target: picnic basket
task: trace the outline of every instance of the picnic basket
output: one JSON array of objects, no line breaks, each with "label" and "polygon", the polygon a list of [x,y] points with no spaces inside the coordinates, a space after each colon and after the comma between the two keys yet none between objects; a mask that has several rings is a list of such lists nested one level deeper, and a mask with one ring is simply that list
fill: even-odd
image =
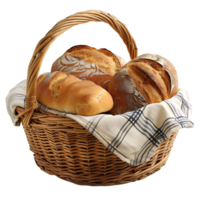
[{"label": "picnic basket", "polygon": [[55,39],[64,32],[74,26],[92,21],[99,22],[104,22],[110,25],[119,35],[125,43],[131,59],[137,57],[137,48],[134,40],[124,24],[120,22],[117,18],[110,14],[102,11],[93,10],[83,12],[79,12],[64,19],[59,22],[47,33],[45,37],[40,40],[35,49],[28,68],[26,95],[26,104],[25,109],[20,107],[16,107],[17,116],[22,123],[29,143],[30,149],[34,154],[34,158],[40,169],[51,175],[55,175],[64,180],[83,185],[112,185],[121,184],[143,179],[157,171],[165,164],[169,156],[177,132],[172,133],[169,139],[161,143],[155,153],[150,160],[140,165],[131,165],[121,160],[109,150],[89,132],[77,122],[70,118],[46,112],[38,109],[38,103],[35,96],[36,88],[36,83],[41,65],[46,52]]}]

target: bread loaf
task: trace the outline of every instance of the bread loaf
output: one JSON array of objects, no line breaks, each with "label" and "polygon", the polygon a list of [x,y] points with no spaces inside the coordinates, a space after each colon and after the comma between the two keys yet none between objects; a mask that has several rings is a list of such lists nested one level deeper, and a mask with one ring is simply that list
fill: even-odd
[{"label": "bread loaf", "polygon": [[113,76],[125,63],[124,59],[118,56],[117,56],[108,50],[106,49],[95,49],[95,48],[84,45],[79,45],[73,47],[69,49],[60,57],[53,63],[52,67],[51,72],[57,71],[61,71],[69,75],[73,75],[83,80],[90,80],[106,89],[107,91],[110,80]]},{"label": "bread loaf", "polygon": [[154,54],[144,54],[134,59],[129,62],[121,69],[115,74],[110,83],[108,91],[113,96],[114,105],[111,111],[113,115],[125,113],[126,112],[135,110],[148,104],[154,103],[158,103],[171,97],[177,93],[178,89],[178,80],[177,73],[174,67],[171,62],[164,58],[158,55]]},{"label": "bread loaf", "polygon": [[67,75],[62,72],[54,72],[47,75],[42,75],[38,78],[37,82],[36,95],[37,100],[42,104],[52,109],[87,116],[95,115],[104,112],[109,111],[113,105],[113,101],[111,95],[104,89],[91,81],[85,80],[81,80],[72,75]]}]

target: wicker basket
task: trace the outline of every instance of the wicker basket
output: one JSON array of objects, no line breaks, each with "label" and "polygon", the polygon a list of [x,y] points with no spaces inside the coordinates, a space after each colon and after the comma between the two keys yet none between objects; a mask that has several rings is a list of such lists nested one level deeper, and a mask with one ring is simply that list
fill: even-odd
[{"label": "wicker basket", "polygon": [[36,82],[41,64],[45,54],[52,42],[61,34],[72,27],[76,25],[91,21],[104,22],[109,24],[120,36],[127,47],[131,60],[137,56],[137,50],[135,42],[124,24],[123,24],[115,17],[106,12],[90,10],[92,11],[80,12],[75,14],[57,23],[46,35],[43,39],[41,39],[36,47],[29,65],[27,78],[26,101],[26,107],[25,109],[17,107],[16,112],[19,114],[18,117],[22,123],[30,146],[30,150],[34,152],[34,157],[37,164],[41,169],[49,174],[58,176],[62,179],[78,184],[91,185],[110,185],[121,184],[142,179],[159,170],[166,162],[169,156],[177,132],[172,133],[171,137],[167,140],[161,143],[152,158],[147,162],[140,165],[134,166],[124,162],[111,152],[89,132],[77,122],[67,117],[56,115],[39,110],[37,101],[35,97],[36,86]]}]

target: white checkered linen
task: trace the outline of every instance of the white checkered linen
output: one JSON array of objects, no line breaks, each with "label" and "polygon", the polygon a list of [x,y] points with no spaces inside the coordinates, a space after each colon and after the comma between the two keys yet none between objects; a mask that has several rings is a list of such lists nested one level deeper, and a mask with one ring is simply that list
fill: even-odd
[{"label": "white checkered linen", "polygon": [[[165,141],[173,132],[186,127],[193,127],[193,123],[191,120],[191,106],[187,92],[181,88],[176,95],[170,99],[167,100],[160,103],[156,103],[148,105],[137,110],[118,115],[99,114],[94,116],[87,116],[76,115],[51,109],[39,104],[39,108],[44,111],[69,117],[75,120],[83,126],[111,151],[115,154],[122,160],[132,165],[138,165],[147,161],[151,158],[161,142]],[[18,106],[25,108],[26,88],[26,79],[15,86],[8,94],[6,100],[7,111],[11,118],[14,125],[19,125],[18,119],[16,119],[15,108]]]}]

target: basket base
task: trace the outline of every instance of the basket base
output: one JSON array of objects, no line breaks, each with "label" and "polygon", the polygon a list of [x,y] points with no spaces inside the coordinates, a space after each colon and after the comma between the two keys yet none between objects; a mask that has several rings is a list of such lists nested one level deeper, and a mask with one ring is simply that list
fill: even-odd
[{"label": "basket base", "polygon": [[164,166],[167,166],[169,161],[168,159],[163,165],[163,166],[159,168],[157,168],[153,171],[152,172],[147,174],[148,175],[143,175],[141,178],[121,181],[111,182],[106,183],[100,182],[90,183],[86,181],[78,181],[74,179],[72,179],[68,177],[63,176],[63,177],[58,175],[54,173],[54,174],[50,171],[46,169],[44,168],[46,167],[39,166],[37,162],[34,159],[34,164],[40,171],[48,176],[52,176],[61,181],[68,183],[72,185],[80,186],[97,187],[110,187],[114,186],[123,185],[135,182],[138,182],[146,180],[152,176],[157,174],[161,172],[163,170]]},{"label": "basket base", "polygon": [[[160,144],[156,151],[149,161],[137,166],[131,165],[121,160],[107,148],[89,132],[77,122],[70,118],[42,111],[38,109],[34,111],[33,115],[30,121],[30,127],[24,126],[24,129],[30,146],[30,150],[34,153],[35,160],[40,169],[51,175],[55,175],[60,178],[73,183],[81,185],[89,185],[102,186],[123,184],[143,179],[159,170],[166,162],[170,154],[177,132],[172,133],[168,139]],[[17,107],[17,113],[22,113],[25,109]],[[19,119],[23,122],[23,116]]]}]

